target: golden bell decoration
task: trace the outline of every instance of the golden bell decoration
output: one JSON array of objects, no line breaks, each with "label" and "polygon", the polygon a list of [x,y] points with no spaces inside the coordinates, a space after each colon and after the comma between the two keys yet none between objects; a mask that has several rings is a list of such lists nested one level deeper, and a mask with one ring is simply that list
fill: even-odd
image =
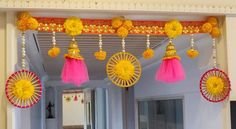
[{"label": "golden bell decoration", "polygon": [[165,57],[164,55],[163,59],[170,59],[175,58],[180,59],[180,58],[177,54],[177,52],[173,43],[170,41],[166,48]]},{"label": "golden bell decoration", "polygon": [[82,59],[84,58],[80,55],[80,51],[77,43],[73,38],[69,45],[68,49],[68,53],[64,55],[66,56],[65,57],[76,59],[84,60]]}]

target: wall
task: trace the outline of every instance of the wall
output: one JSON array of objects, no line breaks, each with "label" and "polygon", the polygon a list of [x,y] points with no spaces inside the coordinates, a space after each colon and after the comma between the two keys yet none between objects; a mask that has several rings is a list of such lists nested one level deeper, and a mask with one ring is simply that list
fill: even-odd
[{"label": "wall", "polygon": [[6,103],[5,92],[5,87],[6,71],[6,43],[5,39],[6,33],[5,25],[6,27],[6,14],[1,12],[0,13],[0,129],[6,129]]},{"label": "wall", "polygon": [[[83,98],[83,93],[81,93],[77,94],[81,97],[78,97],[78,101],[74,101],[73,98],[74,100],[74,94],[63,94],[63,102],[62,106],[63,104],[63,126],[78,125],[84,125],[84,105],[85,104],[81,103],[81,99]],[[73,97],[72,97],[70,102],[67,102],[65,98],[64,97],[66,97],[67,96],[73,96]]]},{"label": "wall", "polygon": [[[146,67],[144,70],[142,77],[139,82],[135,87],[135,99],[157,98],[158,99],[172,97],[184,97],[184,128],[187,129],[223,129],[223,110],[224,106],[223,103],[211,103],[205,100],[201,95],[199,89],[199,82],[201,75],[207,70],[208,64],[204,67],[199,67],[199,62],[197,62],[202,60],[198,59],[191,60],[185,55],[185,51],[179,52],[179,54],[182,58],[182,64],[185,69],[186,73],[186,80],[177,83],[171,84],[166,84],[156,81],[154,78],[156,70],[160,66],[160,61]],[[211,40],[208,39],[210,38],[206,38],[200,41],[205,44],[202,44],[199,48],[200,50],[209,51],[211,50]],[[137,124],[136,122],[136,129],[138,129]],[[206,56],[204,54],[199,56]]]}]

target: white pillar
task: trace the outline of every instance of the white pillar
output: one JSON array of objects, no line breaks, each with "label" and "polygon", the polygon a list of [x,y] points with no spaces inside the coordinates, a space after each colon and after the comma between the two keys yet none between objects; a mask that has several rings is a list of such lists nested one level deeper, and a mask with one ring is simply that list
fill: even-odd
[{"label": "white pillar", "polygon": [[6,105],[7,103],[5,95],[5,82],[7,74],[6,73],[6,48],[5,50],[6,44],[6,13],[0,13],[0,72],[1,70],[0,75],[0,129],[6,129]]},{"label": "white pillar", "polygon": [[[228,98],[232,101],[236,101],[236,55],[236,35],[235,37],[236,31],[236,17],[234,16],[227,16],[226,15],[224,24],[225,28],[225,38],[227,49],[227,63],[228,73],[231,83],[231,89],[230,98]],[[228,102],[225,107],[225,129],[231,129],[230,112],[230,105]]]},{"label": "white pillar", "polygon": [[[15,66],[17,63],[17,35],[16,30],[17,30],[15,26],[16,20],[15,21],[16,16],[14,12],[7,12],[6,15],[6,72],[7,76],[8,76],[15,71]],[[16,112],[15,107],[8,103],[7,106],[7,129],[15,129],[17,128],[16,121]]]}]

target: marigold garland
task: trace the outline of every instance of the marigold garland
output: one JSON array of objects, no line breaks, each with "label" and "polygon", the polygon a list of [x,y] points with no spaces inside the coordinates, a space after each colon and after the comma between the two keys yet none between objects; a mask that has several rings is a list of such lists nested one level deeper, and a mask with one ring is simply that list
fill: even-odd
[{"label": "marigold garland", "polygon": [[133,77],[135,68],[134,69],[134,65],[128,60],[120,60],[114,67],[114,72],[117,76],[123,80],[129,80]]},{"label": "marigold garland", "polygon": [[13,94],[18,98],[22,100],[26,100],[32,97],[34,93],[34,87],[32,83],[28,80],[26,80],[22,79],[15,83],[15,87],[13,89]]},{"label": "marigold garland", "polygon": [[29,12],[20,12],[19,14],[18,12],[17,18],[20,19],[26,19],[31,18],[31,14],[30,16]]},{"label": "marigold garland", "polygon": [[199,52],[195,49],[190,49],[186,51],[187,56],[193,59],[194,58],[198,56],[199,54]]},{"label": "marigold garland", "polygon": [[48,55],[51,57],[55,57],[59,55],[60,53],[60,48],[56,47],[52,47],[52,48],[48,50]]},{"label": "marigold garland", "polygon": [[211,16],[207,18],[207,22],[209,23],[214,27],[218,25],[218,21],[216,17],[213,17]]},{"label": "marigold garland", "polygon": [[119,37],[124,38],[128,36],[129,30],[131,30],[133,28],[133,24],[131,20],[127,20],[123,17],[115,17],[117,18],[113,18],[112,21],[112,26],[115,30],[116,28],[116,32]]},{"label": "marigold garland", "polygon": [[180,22],[176,20],[171,20],[173,21],[170,21],[165,24],[165,29],[164,27],[165,31],[165,32],[169,38],[174,38],[182,34],[183,28]]},{"label": "marigold garland", "polygon": [[103,50],[99,51],[98,51],[94,53],[95,58],[98,60],[105,60],[106,58],[106,51],[101,51]]},{"label": "marigold garland", "polygon": [[154,55],[154,50],[149,48],[145,50],[142,54],[145,59],[149,59],[153,57]]},{"label": "marigold garland", "polygon": [[128,29],[126,29],[126,28],[122,26],[123,27],[118,28],[117,31],[117,35],[122,38],[124,38],[128,36]]},{"label": "marigold garland", "polygon": [[219,28],[217,27],[213,27],[211,33],[210,33],[213,38],[215,38],[219,37],[221,33]]},{"label": "marigold garland", "polygon": [[17,27],[20,31],[32,30],[36,30],[37,29],[39,25],[38,21],[34,18],[27,12],[23,12],[18,14]]},{"label": "marigold garland", "polygon": [[79,34],[81,34],[83,29],[83,25],[82,21],[78,18],[74,17],[69,17],[71,18],[66,19],[65,24],[64,22],[65,33],[71,36],[81,35]]},{"label": "marigold garland", "polygon": [[207,22],[202,25],[201,30],[203,33],[208,33],[214,38],[216,38],[220,36],[221,32],[218,26],[218,22],[216,17],[208,17]]},{"label": "marigold garland", "polygon": [[115,17],[117,18],[113,18],[112,21],[112,27],[115,29],[119,28],[123,23],[123,18],[121,17]]},{"label": "marigold garland", "polygon": [[207,22],[203,24],[201,28],[201,31],[204,33],[211,33],[212,29],[212,25],[209,23]]},{"label": "marigold garland", "polygon": [[213,77],[209,77],[206,82],[206,87],[207,91],[213,95],[217,95],[223,92],[225,85],[224,87],[224,83],[222,79],[222,78],[215,76],[211,76]]}]

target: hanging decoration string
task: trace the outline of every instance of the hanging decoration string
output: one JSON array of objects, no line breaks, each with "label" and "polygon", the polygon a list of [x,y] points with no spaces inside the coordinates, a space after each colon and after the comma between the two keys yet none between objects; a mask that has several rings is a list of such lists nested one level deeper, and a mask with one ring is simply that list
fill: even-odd
[{"label": "hanging decoration string", "polygon": [[22,49],[21,47],[22,51],[21,49],[22,55],[22,59],[21,66],[22,64],[22,69],[26,69],[26,49],[25,51],[26,47],[25,49],[26,44],[25,37],[25,32],[22,32],[21,35],[22,45]]},{"label": "hanging decoration string", "polygon": [[214,37],[212,40],[213,45],[212,43],[212,47],[213,51],[212,50],[213,54],[212,52],[213,56],[212,54],[213,62],[213,67],[216,68],[217,68],[217,56],[216,58],[217,54],[216,45],[216,40]]},{"label": "hanging decoration string", "polygon": [[97,60],[101,60],[101,61],[106,59],[106,51],[103,51],[102,46],[103,45],[102,40],[102,36],[103,35],[99,34],[99,44],[98,42],[99,47],[99,51],[95,52],[94,55]]},{"label": "hanging decoration string", "polygon": [[196,58],[199,54],[198,50],[197,50],[194,48],[195,44],[194,38],[194,34],[191,34],[190,45],[190,49],[187,50],[186,53],[188,57],[192,59]]},{"label": "hanging decoration string", "polygon": [[144,59],[149,59],[153,57],[154,55],[154,50],[150,48],[150,36],[148,33],[147,38],[146,45],[146,49],[143,53],[142,56],[143,54]]},{"label": "hanging decoration string", "polygon": [[122,52],[125,52],[125,44],[126,46],[125,42],[125,38],[122,38],[122,43],[121,41],[122,48]]},{"label": "hanging decoration string", "polygon": [[51,47],[48,51],[48,55],[51,57],[57,57],[60,53],[60,49],[61,48],[57,47],[56,42],[56,36],[55,38],[56,34],[55,31],[52,31],[52,49]]}]

